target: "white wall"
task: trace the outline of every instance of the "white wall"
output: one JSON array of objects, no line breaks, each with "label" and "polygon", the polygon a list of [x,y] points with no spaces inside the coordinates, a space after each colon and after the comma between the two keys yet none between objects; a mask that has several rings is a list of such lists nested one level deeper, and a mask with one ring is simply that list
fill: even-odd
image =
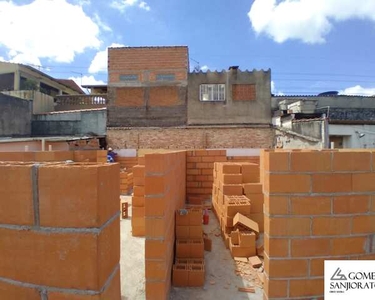
[{"label": "white wall", "polygon": [[[329,124],[329,135],[331,136],[335,135],[340,136],[344,136],[344,141],[343,148],[375,148],[375,125],[347,125]],[[365,137],[359,138],[359,134],[355,132],[364,133]]]}]

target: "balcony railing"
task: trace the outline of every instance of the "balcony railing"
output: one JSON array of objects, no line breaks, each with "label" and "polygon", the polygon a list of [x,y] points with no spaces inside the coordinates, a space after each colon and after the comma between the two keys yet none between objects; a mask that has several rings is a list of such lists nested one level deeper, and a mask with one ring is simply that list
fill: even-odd
[{"label": "balcony railing", "polygon": [[95,108],[99,108],[106,107],[107,103],[107,94],[92,94],[90,95],[60,95],[55,97],[55,111],[70,110],[84,109]]}]

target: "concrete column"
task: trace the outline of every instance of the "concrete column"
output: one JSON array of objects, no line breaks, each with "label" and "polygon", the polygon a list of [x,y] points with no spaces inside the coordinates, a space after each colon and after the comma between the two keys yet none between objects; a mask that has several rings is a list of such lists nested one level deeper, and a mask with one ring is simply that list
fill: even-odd
[{"label": "concrete column", "polygon": [[20,90],[20,74],[19,70],[16,70],[14,73],[14,90]]}]

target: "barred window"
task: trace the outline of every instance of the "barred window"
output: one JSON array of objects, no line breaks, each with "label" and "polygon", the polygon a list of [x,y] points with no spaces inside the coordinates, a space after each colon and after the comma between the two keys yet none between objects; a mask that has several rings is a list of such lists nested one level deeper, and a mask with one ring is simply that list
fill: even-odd
[{"label": "barred window", "polygon": [[200,101],[225,101],[225,84],[201,84],[200,87]]}]

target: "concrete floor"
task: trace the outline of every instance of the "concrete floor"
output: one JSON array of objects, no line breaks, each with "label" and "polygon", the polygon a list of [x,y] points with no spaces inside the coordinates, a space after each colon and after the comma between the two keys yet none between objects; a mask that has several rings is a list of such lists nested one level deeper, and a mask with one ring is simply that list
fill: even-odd
[{"label": "concrete floor", "polygon": [[[210,299],[214,300],[225,299],[244,299],[261,300],[263,291],[259,286],[257,278],[256,271],[246,264],[236,263],[231,256],[229,250],[225,246],[220,234],[219,224],[215,216],[210,211],[210,225],[204,225],[204,232],[207,233],[212,240],[212,252],[205,252],[206,275],[206,282],[204,287],[200,288],[178,288],[172,287],[170,295],[170,299],[177,300],[205,300]],[[145,299],[145,291],[144,238],[132,237],[131,232],[131,218],[120,221],[121,231],[121,288],[122,300],[138,300]],[[238,291],[238,287],[250,287],[248,286],[256,287],[256,293],[244,293]],[[131,203],[130,196],[120,197]],[[129,211],[131,217],[131,205],[130,203]],[[242,270],[240,275],[238,270]]]},{"label": "concrete floor", "polygon": [[145,300],[145,258],[144,260],[145,252],[145,238],[139,237],[133,237],[131,231],[131,196],[121,196],[122,200],[129,202],[129,218],[120,220],[121,240],[121,256],[120,260],[121,272],[121,293],[122,297],[121,300]]}]

